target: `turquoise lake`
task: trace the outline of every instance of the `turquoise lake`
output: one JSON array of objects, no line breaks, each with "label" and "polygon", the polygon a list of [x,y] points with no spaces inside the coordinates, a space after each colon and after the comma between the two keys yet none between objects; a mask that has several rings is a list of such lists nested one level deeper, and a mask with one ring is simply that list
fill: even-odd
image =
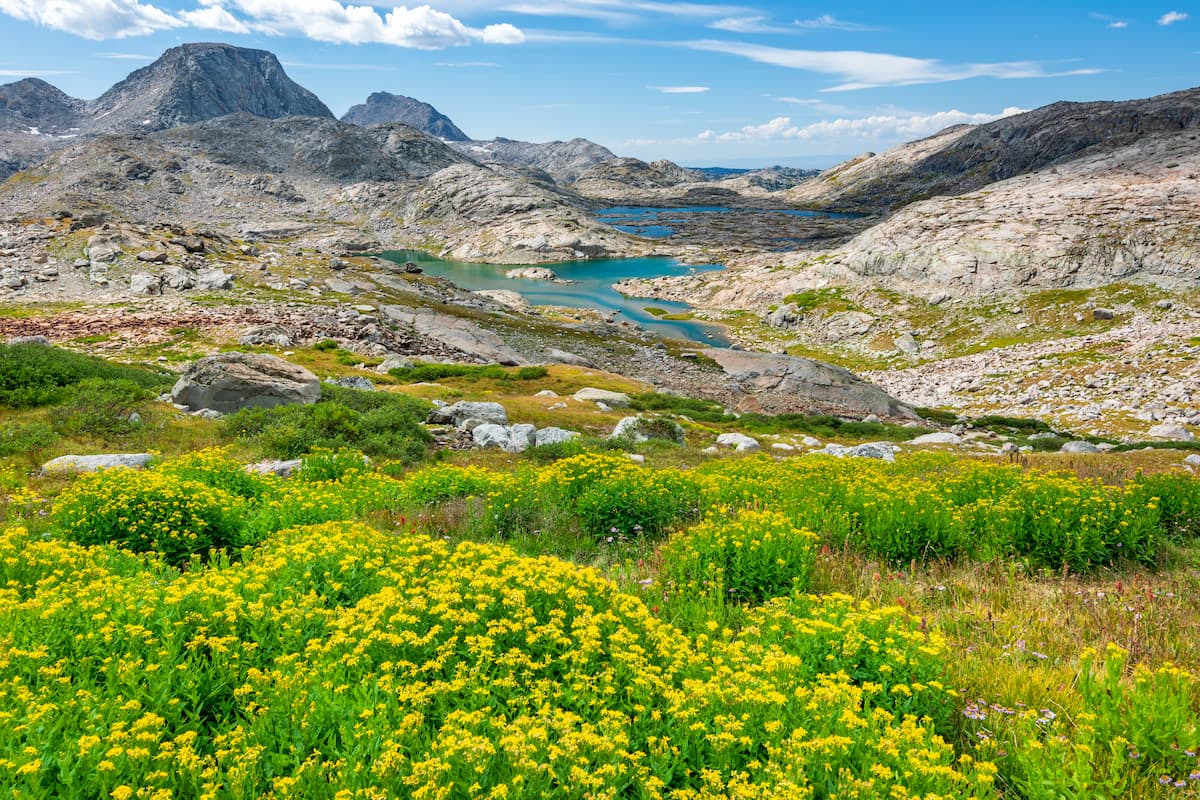
[{"label": "turquoise lake", "polygon": [[712,346],[725,346],[729,344],[719,327],[692,320],[662,320],[644,311],[646,307],[661,308],[672,314],[688,312],[687,304],[640,298],[627,298],[612,289],[611,284],[624,279],[685,275],[692,272],[720,269],[718,265],[698,266],[688,265],[671,258],[641,258],[585,260],[542,265],[552,269],[564,283],[535,280],[506,278],[505,272],[523,265],[498,265],[445,261],[420,251],[389,251],[381,256],[398,263],[414,262],[428,274],[448,279],[460,287],[471,291],[505,289],[518,292],[532,304],[596,309],[606,313],[618,312],[616,319],[637,324],[658,335],[670,338],[690,340]]}]

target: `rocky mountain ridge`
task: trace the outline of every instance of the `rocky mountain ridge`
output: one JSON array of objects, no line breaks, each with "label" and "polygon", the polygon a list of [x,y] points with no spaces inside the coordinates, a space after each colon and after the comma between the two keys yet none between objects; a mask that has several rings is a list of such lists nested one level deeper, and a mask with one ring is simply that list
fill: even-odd
[{"label": "rocky mountain ridge", "polygon": [[342,122],[363,126],[368,126],[387,123],[402,123],[444,141],[470,141],[469,137],[446,116],[429,104],[410,97],[380,91],[372,93],[363,104],[354,105],[341,118]]}]

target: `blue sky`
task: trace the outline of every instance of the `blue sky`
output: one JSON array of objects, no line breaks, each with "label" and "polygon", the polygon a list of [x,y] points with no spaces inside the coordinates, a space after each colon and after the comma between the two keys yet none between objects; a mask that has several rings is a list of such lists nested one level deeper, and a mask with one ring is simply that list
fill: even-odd
[{"label": "blue sky", "polygon": [[222,41],[276,52],[294,80],[317,93],[338,116],[377,89],[413,96],[436,105],[473,138],[505,137],[537,141],[585,136],[622,155],[700,164],[745,166],[778,163],[821,167],[866,150],[879,150],[959,122],[979,122],[1059,100],[1127,99],[1200,85],[1200,8],[1182,0],[1117,2],[676,2],[656,0],[433,0],[427,5],[398,6],[379,1],[291,0],[0,0],[0,82],[38,75],[77,97],[94,98],[129,72],[183,41]]}]

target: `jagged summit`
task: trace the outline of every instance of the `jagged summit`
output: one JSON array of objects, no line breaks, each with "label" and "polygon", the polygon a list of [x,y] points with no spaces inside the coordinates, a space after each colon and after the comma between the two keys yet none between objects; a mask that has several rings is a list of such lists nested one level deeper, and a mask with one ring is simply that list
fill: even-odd
[{"label": "jagged summit", "polygon": [[266,118],[295,116],[334,117],[328,108],[312,93],[290,79],[276,57],[271,52],[217,43],[191,43],[169,49],[155,62],[132,73],[89,105],[90,129],[96,132],[123,132],[159,130],[202,121],[234,113],[243,112]]},{"label": "jagged summit", "polygon": [[431,105],[410,97],[380,91],[371,93],[364,104],[352,106],[340,120],[347,123],[364,126],[396,122],[405,124],[445,141],[468,141],[469,137],[448,118]]}]

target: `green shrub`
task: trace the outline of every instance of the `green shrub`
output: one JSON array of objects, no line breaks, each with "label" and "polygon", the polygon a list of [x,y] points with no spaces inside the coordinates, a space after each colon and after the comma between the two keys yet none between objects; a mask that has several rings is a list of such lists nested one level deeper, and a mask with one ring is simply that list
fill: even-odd
[{"label": "green shrub", "polygon": [[246,408],[231,415],[223,421],[226,432],[239,439],[258,442],[267,457],[291,459],[320,448],[331,450],[353,449],[374,457],[382,457],[409,462],[420,460],[430,436],[420,424],[426,416],[427,406],[424,401],[384,392],[372,392],[325,386],[322,401],[312,405],[282,406],[268,409]]},{"label": "green shrub", "polygon": [[515,376],[519,380],[527,381],[540,379],[548,376],[548,369],[544,366],[526,366],[518,369]]},{"label": "green shrub", "polygon": [[103,438],[128,434],[140,427],[141,423],[133,415],[144,410],[144,401],[154,396],[152,392],[130,380],[90,378],[80,382],[70,390],[67,402],[54,408],[51,413],[51,419],[58,433],[70,436],[83,435]]},{"label": "green shrub", "polygon": [[197,482],[237,497],[248,499],[261,499],[273,497],[278,491],[278,479],[274,476],[261,475],[248,472],[242,464],[230,458],[228,448],[208,448],[183,455],[157,467],[156,471],[161,474],[171,476],[181,480]]},{"label": "green shrub", "polygon": [[239,499],[219,489],[164,473],[123,469],[113,469],[79,477],[57,500],[52,514],[64,538],[85,545],[113,544],[135,552],[157,552],[169,564],[179,566],[195,555],[206,558],[213,549],[238,547],[243,544],[243,508]]},{"label": "green shrub", "polygon": [[6,457],[18,455],[36,455],[46,448],[54,444],[58,439],[58,435],[50,425],[42,422],[32,422],[10,425],[0,431],[0,457]]},{"label": "green shrub", "polygon": [[1139,475],[1127,488],[1128,494],[1135,504],[1155,502],[1159,512],[1159,527],[1169,537],[1179,539],[1193,539],[1200,535],[1200,479],[1181,473],[1164,473],[1153,475]]},{"label": "green shrub", "polygon": [[738,418],[739,426],[750,432],[761,433],[787,432],[804,433],[823,438],[843,437],[860,439],[877,438],[898,441],[906,441],[930,431],[924,428],[909,427],[887,423],[873,423],[849,421],[830,415],[781,414],[772,416],[755,413],[747,413]]},{"label": "green shrub", "polygon": [[324,352],[336,350],[339,346],[336,341],[326,338],[328,339],[323,339],[317,342],[313,345],[313,349]]},{"label": "green shrub", "polygon": [[734,421],[735,417],[727,414],[719,403],[701,399],[679,397],[672,395],[650,392],[635,395],[630,398],[631,408],[638,411],[661,411],[684,415],[696,421],[714,423]]},{"label": "green shrub", "polygon": [[170,384],[173,377],[145,369],[119,365],[57,348],[39,345],[12,345],[0,344],[0,405],[12,408],[30,408],[58,403],[69,397],[69,387],[87,379],[124,380],[143,388],[160,388]]}]

